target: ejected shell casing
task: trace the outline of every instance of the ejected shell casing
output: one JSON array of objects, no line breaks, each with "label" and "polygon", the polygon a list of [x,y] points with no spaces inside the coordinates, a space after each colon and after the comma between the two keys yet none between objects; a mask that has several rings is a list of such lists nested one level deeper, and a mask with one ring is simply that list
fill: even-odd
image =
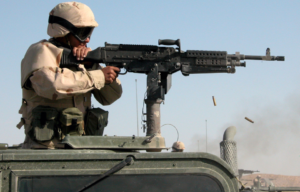
[{"label": "ejected shell casing", "polygon": [[217,105],[216,102],[215,98],[213,97],[215,96],[212,96],[213,102],[215,107]]},{"label": "ejected shell casing", "polygon": [[254,121],[246,117],[245,118],[246,120],[252,123],[254,123]]}]

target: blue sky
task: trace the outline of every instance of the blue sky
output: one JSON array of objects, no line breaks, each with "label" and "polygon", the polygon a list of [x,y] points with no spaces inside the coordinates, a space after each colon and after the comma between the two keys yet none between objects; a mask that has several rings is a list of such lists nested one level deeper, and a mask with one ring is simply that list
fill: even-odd
[{"label": "blue sky", "polygon": [[[147,1],[129,0],[125,1],[112,0],[108,1],[80,1],[90,6],[100,27],[94,30],[89,46],[94,49],[100,46],[104,46],[104,42],[119,44],[140,44],[157,45],[158,39],[181,39],[182,50],[210,50],[227,51],[230,55],[238,51],[242,54],[251,55],[264,55],[267,47],[271,47],[271,55],[280,56],[285,56],[286,62],[247,61],[247,68],[238,67],[235,74],[198,74],[185,77],[179,72],[172,76],[172,86],[165,98],[165,104],[161,104],[161,124],[173,124],[179,130],[180,140],[185,143],[187,151],[205,151],[205,122],[207,118],[208,136],[208,151],[219,156],[219,145],[225,129],[232,125],[237,127],[238,159],[240,168],[259,170],[264,173],[299,175],[300,145],[298,137],[300,121],[299,82],[300,63],[298,57],[300,49],[299,44],[300,35],[299,16],[300,1],[279,1],[273,0],[257,1],[204,1],[188,0],[184,1],[158,0]],[[2,43],[1,51],[2,63],[1,84],[2,92],[0,113],[2,125],[0,137],[0,142],[12,144],[21,143],[24,137],[24,129],[18,130],[15,126],[21,116],[17,113],[21,103],[20,70],[20,63],[28,47],[39,40],[48,39],[47,28],[48,15],[51,9],[61,1],[52,0],[44,1],[11,1],[1,2],[0,19]],[[138,99],[138,109],[141,114],[143,98],[146,87],[146,75],[129,73],[119,77],[123,85],[123,97],[112,105],[103,108],[110,111],[109,124],[104,134],[112,135],[129,136],[137,133],[135,78],[137,79]],[[169,146],[177,139],[176,130],[170,126],[164,126],[161,131]],[[213,106],[212,95],[216,98],[217,106]],[[253,120],[254,124],[250,123],[243,118],[248,117]],[[93,103],[95,107],[101,107],[94,99]],[[140,135],[145,135],[140,128]]]}]

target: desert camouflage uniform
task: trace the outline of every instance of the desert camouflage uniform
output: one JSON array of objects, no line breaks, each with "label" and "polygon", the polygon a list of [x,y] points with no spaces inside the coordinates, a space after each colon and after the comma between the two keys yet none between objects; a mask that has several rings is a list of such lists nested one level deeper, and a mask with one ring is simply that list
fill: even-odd
[{"label": "desert camouflage uniform", "polygon": [[43,40],[30,46],[26,53],[21,65],[21,83],[23,95],[23,101],[19,113],[22,114],[22,118],[17,127],[20,128],[24,125],[26,137],[22,148],[48,148],[52,149],[61,147],[57,138],[46,142],[38,142],[31,139],[28,134],[31,128],[32,114],[32,110],[39,105],[53,107],[59,109],[74,107],[78,108],[85,116],[87,108],[91,108],[91,95],[93,94],[96,100],[103,105],[108,105],[120,98],[122,91],[120,80],[116,79],[113,83],[106,85],[104,75],[99,64],[95,64],[87,71],[83,64],[72,68],[60,68],[59,65],[63,49],[58,47],[47,41]]}]

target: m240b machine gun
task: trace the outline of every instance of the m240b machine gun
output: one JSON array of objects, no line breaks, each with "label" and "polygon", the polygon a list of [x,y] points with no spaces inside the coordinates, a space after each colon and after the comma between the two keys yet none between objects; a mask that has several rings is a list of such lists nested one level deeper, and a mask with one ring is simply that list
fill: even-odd
[{"label": "m240b machine gun", "polygon": [[241,179],[244,173],[245,174],[251,174],[255,172],[260,172],[257,170],[250,170],[238,169],[239,180],[240,179]]},{"label": "m240b machine gun", "polygon": [[[160,115],[154,115],[156,114],[160,114],[160,105],[171,86],[171,75],[176,72],[181,71],[183,75],[187,76],[191,74],[206,73],[235,73],[235,67],[240,66],[245,67],[247,62],[242,62],[240,61],[245,60],[284,61],[284,56],[270,56],[270,49],[268,48],[265,56],[256,56],[239,54],[239,51],[234,54],[229,54],[225,51],[188,50],[182,52],[181,47],[180,40],[173,40],[167,39],[157,41],[159,45],[177,45],[177,48],[160,46],[148,45],[113,44],[105,43],[105,47],[100,47],[88,53],[84,61],[103,63],[109,66],[115,66],[120,68],[124,68],[126,72],[143,73],[147,74],[147,98],[145,101],[147,108],[147,136],[155,134],[160,134]],[[70,50],[64,50],[62,56],[60,63],[61,67],[66,67],[69,65],[77,65],[83,61],[77,61],[76,58],[72,55]]]}]

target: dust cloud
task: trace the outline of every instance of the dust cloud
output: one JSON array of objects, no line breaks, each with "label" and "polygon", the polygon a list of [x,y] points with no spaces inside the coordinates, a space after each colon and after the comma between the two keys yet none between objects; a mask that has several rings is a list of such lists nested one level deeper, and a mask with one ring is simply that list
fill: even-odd
[{"label": "dust cloud", "polygon": [[[237,129],[237,133],[234,139],[237,143],[238,163],[239,169],[258,170],[262,173],[300,176],[300,104],[299,102],[300,94],[296,94],[289,97],[284,101],[275,105],[261,106],[254,109],[242,111],[232,117],[231,123],[227,123],[218,131],[223,134],[217,139],[211,141],[209,138],[208,148],[208,152],[220,156],[219,142],[221,142],[224,131],[230,126],[235,126]],[[195,135],[187,146],[187,151],[199,151],[206,152],[205,136]],[[246,115],[254,121],[253,124],[245,120]],[[198,145],[199,141],[200,148]]]}]

